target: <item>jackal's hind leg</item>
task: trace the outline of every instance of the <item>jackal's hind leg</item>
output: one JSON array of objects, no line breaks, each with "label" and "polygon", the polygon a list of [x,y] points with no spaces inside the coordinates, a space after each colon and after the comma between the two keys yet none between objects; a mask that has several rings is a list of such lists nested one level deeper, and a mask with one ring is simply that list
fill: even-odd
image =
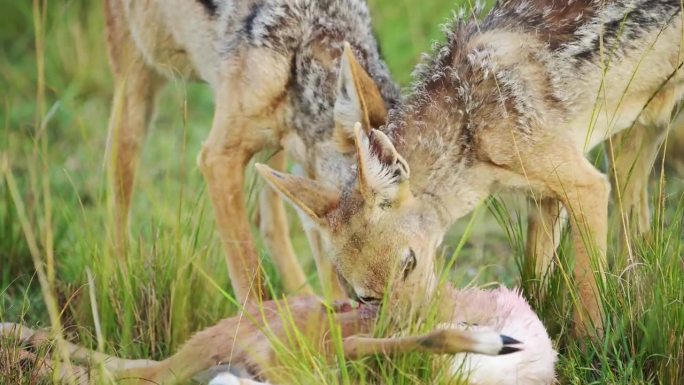
[{"label": "jackal's hind leg", "polygon": [[132,38],[122,1],[108,0],[105,4],[105,10],[109,56],[114,76],[115,89],[108,126],[108,150],[107,154],[111,169],[114,194],[114,238],[116,253],[121,255],[127,234],[127,224],[139,154],[154,108],[154,97],[161,84],[161,80],[147,64]]},{"label": "jackal's hind leg", "polygon": [[649,127],[636,123],[633,127],[614,136],[608,143],[612,175],[614,200],[617,208],[617,216],[620,222],[620,255],[628,255],[628,263],[633,261],[633,254],[630,239],[634,236],[640,236],[649,232],[650,222],[650,211],[649,206],[648,183],[651,172],[668,127]]},{"label": "jackal's hind leg", "polygon": [[673,169],[680,175],[684,175],[684,112],[680,112],[671,125],[671,129],[667,137],[667,149],[665,153],[665,160],[668,166]]},{"label": "jackal's hind leg", "polygon": [[[303,271],[294,251],[289,232],[288,220],[283,202],[276,191],[265,186],[260,192],[259,225],[262,236],[267,248],[275,263],[283,283],[284,288],[287,293],[306,294],[314,294],[307,281]],[[279,151],[268,162],[271,167],[279,171],[284,171],[286,164],[286,157],[284,151]]]},{"label": "jackal's hind leg", "polygon": [[[528,234],[526,248],[526,273],[530,274],[533,268],[535,279],[541,283],[545,282],[547,277],[553,272],[554,260],[560,240],[562,229],[566,222],[565,213],[558,200],[551,198],[541,198],[537,200],[528,199]],[[540,289],[544,285],[539,285]]]}]

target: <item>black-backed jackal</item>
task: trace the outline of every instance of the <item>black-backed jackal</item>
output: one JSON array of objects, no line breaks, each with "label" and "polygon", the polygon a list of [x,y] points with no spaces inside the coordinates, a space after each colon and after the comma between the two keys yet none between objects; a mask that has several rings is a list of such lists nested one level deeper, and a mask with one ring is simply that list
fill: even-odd
[{"label": "black-backed jackal", "polygon": [[[276,151],[282,148],[303,166],[307,175],[325,184],[340,186],[352,175],[353,153],[345,154],[337,143],[351,142],[351,126],[362,117],[347,115],[345,100],[335,100],[339,87],[352,86],[370,94],[375,105],[362,106],[370,117],[381,115],[399,100],[400,94],[378,52],[365,2],[361,0],[106,0],[107,41],[117,87],[110,121],[109,146],[112,160],[115,197],[116,243],[121,245],[125,236],[138,156],[153,109],[154,96],[166,78],[179,76],[203,81],[209,84],[215,96],[214,122],[197,161],[207,183],[236,296],[241,299],[264,297],[263,281],[260,277],[259,260],[252,238],[243,195],[244,169],[254,154],[266,149]],[[283,278],[286,291],[306,293],[309,289],[291,246],[283,205],[272,191],[266,189],[260,198],[261,228],[267,245]],[[313,225],[307,231],[324,287],[332,297],[342,296],[329,263],[318,250],[320,241]],[[346,71],[355,78],[337,79],[342,56],[348,59]],[[282,152],[272,158],[271,165],[281,170],[286,164]],[[382,121],[368,121],[368,125],[378,126]],[[344,41],[348,42],[347,54],[343,55]],[[364,104],[363,97],[349,102]]]},{"label": "black-backed jackal", "polygon": [[598,287],[604,275],[610,183],[584,156],[590,149],[621,133],[624,152],[616,162],[619,191],[632,191],[620,197],[626,213],[638,208],[655,155],[670,124],[672,114],[682,97],[682,5],[680,0],[577,0],[571,1],[501,0],[482,21],[456,21],[448,28],[446,40],[418,70],[412,91],[405,105],[390,112],[387,125],[378,130],[357,130],[355,138],[358,156],[357,182],[336,190],[261,167],[260,171],[271,185],[312,217],[326,235],[326,245],[341,276],[363,302],[379,302],[389,290],[391,300],[409,298],[418,304],[435,286],[434,259],[436,250],[449,226],[498,189],[522,190],[535,199],[539,217],[530,223],[528,257],[535,257],[537,270],[541,276],[554,256],[560,204],[567,210],[576,254],[574,278],[579,298],[575,313],[575,330],[583,335],[591,325],[601,330],[602,318]]}]

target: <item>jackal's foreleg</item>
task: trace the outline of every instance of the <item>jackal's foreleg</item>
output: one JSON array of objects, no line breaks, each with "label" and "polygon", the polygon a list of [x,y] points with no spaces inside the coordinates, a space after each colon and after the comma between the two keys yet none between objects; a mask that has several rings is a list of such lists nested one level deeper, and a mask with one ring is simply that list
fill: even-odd
[{"label": "jackal's foreleg", "polygon": [[[324,298],[331,300],[340,300],[347,297],[339,282],[335,271],[329,258],[323,252],[323,248],[321,236],[318,229],[313,226],[308,226],[305,224],[305,233],[313,254],[319,279],[320,280]],[[304,224],[309,220],[300,214],[300,218]]]},{"label": "jackal's foreleg", "polygon": [[540,155],[546,159],[536,159],[535,166],[530,166],[534,171],[535,177],[542,178],[547,186],[566,208],[572,228],[572,237],[576,255],[574,276],[579,302],[575,308],[575,332],[579,335],[585,335],[593,328],[600,333],[602,329],[602,318],[599,282],[603,283],[605,263],[607,236],[607,213],[610,190],[610,185],[606,177],[597,170],[584,156],[581,152],[566,144],[558,143],[552,157]]},{"label": "jackal's foreleg", "polygon": [[[260,261],[256,251],[251,233],[243,190],[244,178],[244,169],[256,150],[242,147],[238,139],[237,143],[228,145],[216,143],[205,142],[199,160],[199,164],[207,184],[215,215],[216,223],[226,255],[226,259],[233,289],[238,300],[242,302],[249,299],[263,298],[265,294],[265,288],[260,266]],[[242,135],[239,130],[245,126],[232,126],[239,131],[235,135]]]},{"label": "jackal's foreleg", "polygon": [[260,263],[252,237],[243,190],[245,169],[252,156],[270,144],[278,144],[277,129],[281,122],[289,74],[289,59],[272,50],[245,47],[223,63],[219,73],[219,83],[215,87],[215,113],[212,127],[199,156],[198,163],[206,181],[214,210],[217,226],[226,255],[231,281],[238,300],[242,301],[266,297],[265,282],[262,275]]}]

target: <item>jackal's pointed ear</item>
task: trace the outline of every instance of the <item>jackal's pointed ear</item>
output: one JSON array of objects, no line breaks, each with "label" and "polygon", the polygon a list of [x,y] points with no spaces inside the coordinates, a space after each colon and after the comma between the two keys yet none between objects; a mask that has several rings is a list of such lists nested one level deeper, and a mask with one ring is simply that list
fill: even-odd
[{"label": "jackal's pointed ear", "polygon": [[356,59],[349,44],[345,41],[344,50],[340,62],[337,89],[337,96],[334,108],[335,128],[335,138],[339,146],[340,151],[346,153],[353,151],[353,128],[355,123],[361,122],[363,128],[368,134],[372,128],[378,128],[385,123],[387,112],[384,101],[375,82]]},{"label": "jackal's pointed ear", "polygon": [[258,172],[266,181],[269,185],[273,188],[285,199],[292,203],[296,208],[304,213],[316,224],[320,227],[326,227],[328,223],[326,218],[326,214],[336,207],[339,201],[340,192],[334,189],[329,188],[315,181],[302,177],[288,174],[276,171],[265,165],[256,163],[255,166]]},{"label": "jackal's pointed ear", "polygon": [[407,163],[396,150],[389,138],[383,132],[373,129],[368,136],[362,129],[358,122],[354,129],[355,145],[358,157],[358,186],[367,203],[377,204],[382,208],[389,207],[400,204],[410,197],[409,181],[410,171]]}]

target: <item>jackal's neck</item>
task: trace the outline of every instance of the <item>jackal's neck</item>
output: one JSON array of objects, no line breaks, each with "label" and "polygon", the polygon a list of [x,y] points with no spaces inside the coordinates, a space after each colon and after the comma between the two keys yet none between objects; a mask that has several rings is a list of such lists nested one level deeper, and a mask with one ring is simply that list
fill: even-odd
[{"label": "jackal's neck", "polygon": [[397,150],[408,162],[410,169],[410,185],[414,195],[437,202],[447,214],[448,220],[453,221],[466,214],[488,195],[489,184],[478,171],[482,166],[477,157],[477,133],[494,122],[488,120],[500,120],[505,112],[501,110],[501,101],[496,82],[486,71],[482,65],[468,58],[453,36],[454,41],[450,41],[417,71],[417,80],[404,106],[391,112],[386,129]]},{"label": "jackal's neck", "polygon": [[[410,169],[410,183],[413,194],[437,201],[447,213],[448,220],[453,221],[468,213],[483,199],[489,195],[493,180],[481,150],[482,140],[502,128],[528,127],[538,112],[533,102],[542,98],[543,81],[533,83],[526,78],[530,72],[540,76],[547,71],[535,53],[545,52],[546,46],[532,35],[523,33],[487,19],[487,28],[481,28],[477,23],[456,21],[447,31],[445,42],[435,48],[431,57],[424,60],[415,73],[416,80],[404,106],[391,112],[386,129],[397,150],[408,162]],[[492,18],[501,18],[494,12]]]},{"label": "jackal's neck", "polygon": [[404,118],[394,121],[388,126],[391,137],[397,150],[408,162],[410,170],[410,186],[414,195],[431,203],[440,211],[446,226],[471,211],[478,203],[488,195],[489,189],[488,179],[478,173],[480,165],[476,158],[476,149],[470,124],[467,117],[462,113],[464,106],[444,94],[441,101],[434,100],[426,109],[410,106],[402,112]]}]

